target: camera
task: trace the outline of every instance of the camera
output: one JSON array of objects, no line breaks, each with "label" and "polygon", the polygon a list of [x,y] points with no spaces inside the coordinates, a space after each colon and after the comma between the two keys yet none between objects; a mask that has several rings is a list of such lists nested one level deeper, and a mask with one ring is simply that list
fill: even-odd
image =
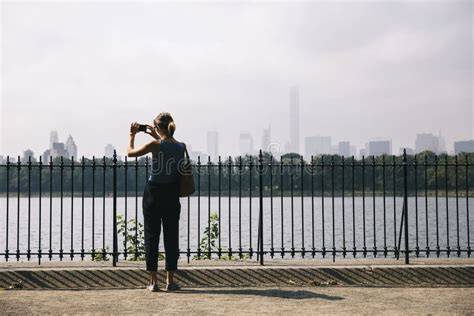
[{"label": "camera", "polygon": [[147,125],[140,124],[138,129],[139,133],[140,131],[142,132],[146,132],[147,128]]}]

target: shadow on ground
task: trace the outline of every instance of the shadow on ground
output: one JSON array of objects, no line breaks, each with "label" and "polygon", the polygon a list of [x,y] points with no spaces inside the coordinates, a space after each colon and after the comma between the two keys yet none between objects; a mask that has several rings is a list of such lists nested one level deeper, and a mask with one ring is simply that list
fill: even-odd
[{"label": "shadow on ground", "polygon": [[304,290],[297,290],[293,291],[291,290],[269,289],[183,289],[174,293],[185,294],[213,294],[232,295],[252,295],[265,297],[269,297],[291,299],[320,299],[333,301],[338,300],[342,300],[345,298],[338,296],[334,296],[323,294],[313,292]]}]

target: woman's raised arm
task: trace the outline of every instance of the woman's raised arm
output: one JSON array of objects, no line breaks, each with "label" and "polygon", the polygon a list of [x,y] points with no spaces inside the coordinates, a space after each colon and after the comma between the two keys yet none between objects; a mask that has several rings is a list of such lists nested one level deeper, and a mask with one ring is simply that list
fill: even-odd
[{"label": "woman's raised arm", "polygon": [[159,145],[156,141],[151,141],[147,143],[139,148],[135,149],[134,146],[135,136],[138,131],[138,126],[140,125],[136,122],[135,122],[131,124],[130,131],[128,149],[128,157],[137,157],[142,156],[153,151],[154,149],[157,150]]}]

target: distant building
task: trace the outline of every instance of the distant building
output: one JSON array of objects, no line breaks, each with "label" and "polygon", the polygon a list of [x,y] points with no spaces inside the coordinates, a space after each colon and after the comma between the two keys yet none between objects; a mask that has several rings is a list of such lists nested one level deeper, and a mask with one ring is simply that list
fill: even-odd
[{"label": "distant building", "polygon": [[37,161],[36,160],[34,156],[34,152],[32,150],[28,149],[24,151],[23,156],[21,160],[22,163],[27,163],[31,156],[31,161],[33,162]]},{"label": "distant building", "polygon": [[105,148],[104,153],[105,157],[109,158],[113,158],[115,148],[110,144],[107,144]]},{"label": "distant building", "polygon": [[43,156],[43,162],[49,162],[50,158],[63,157],[69,159],[72,157],[77,161],[77,147],[71,135],[67,138],[66,143],[58,142],[58,131],[51,131],[50,136],[50,145],[48,149],[44,151]]},{"label": "distant building", "polygon": [[252,135],[249,133],[241,133],[240,136],[240,153],[242,156],[247,154],[252,155],[254,155],[255,154],[253,141]]},{"label": "distant building", "polygon": [[269,152],[270,150],[271,137],[270,134],[270,127],[268,128],[263,130],[262,141],[262,148],[261,146],[262,151]]},{"label": "distant building", "polygon": [[466,141],[460,141],[454,142],[454,154],[456,155],[462,153],[473,153],[474,151],[474,140],[468,140]]},{"label": "distant building", "polygon": [[373,140],[375,141],[370,141],[368,144],[368,154],[372,156],[378,156],[386,154],[387,155],[391,155],[392,153],[392,148],[391,141],[389,140]]},{"label": "distant building", "polygon": [[57,143],[53,143],[53,146],[50,152],[50,154],[53,158],[53,159],[57,157],[63,157],[69,159],[70,157],[69,153],[68,152],[65,147],[65,144],[63,143],[55,142]]},{"label": "distant building", "polygon": [[289,123],[290,131],[290,148],[289,148],[291,152],[300,153],[300,135],[299,133],[300,129],[299,106],[299,94],[298,87],[295,86],[290,88],[290,125]]},{"label": "distant building", "polygon": [[50,136],[50,144],[49,148],[50,150],[53,149],[53,145],[54,143],[58,143],[58,132],[56,131],[51,131]]},{"label": "distant building", "polygon": [[441,129],[439,132],[438,139],[438,153],[447,153],[446,142],[444,138],[441,133]]},{"label": "distant building", "polygon": [[363,156],[367,156],[367,150],[365,148],[361,148],[359,151],[359,159],[362,159]]},{"label": "distant building", "polygon": [[66,141],[65,146],[65,148],[71,158],[77,161],[77,147],[71,135],[70,134]]},{"label": "distant building", "polygon": [[310,159],[312,155],[315,156],[325,154],[331,154],[332,151],[331,138],[330,136],[313,136],[309,137],[305,137],[305,157],[306,159]]},{"label": "distant building", "polygon": [[211,161],[216,162],[218,159],[219,152],[218,151],[218,132],[216,131],[208,131],[207,134],[207,150],[208,154],[211,158]]},{"label": "distant building", "polygon": [[47,149],[43,154],[42,159],[43,159],[43,163],[49,163],[51,156],[51,149]]},{"label": "distant building", "polygon": [[351,150],[350,142],[348,141],[340,141],[338,144],[338,155],[343,156],[350,156]]},{"label": "distant building", "polygon": [[0,164],[4,164],[5,162],[4,156],[2,155],[0,155]]},{"label": "distant building", "polygon": [[439,143],[439,137],[436,136],[430,133],[421,133],[423,134],[418,134],[416,135],[415,146],[415,153],[419,153],[425,151],[430,151],[436,154],[440,152],[439,149],[440,148]]}]

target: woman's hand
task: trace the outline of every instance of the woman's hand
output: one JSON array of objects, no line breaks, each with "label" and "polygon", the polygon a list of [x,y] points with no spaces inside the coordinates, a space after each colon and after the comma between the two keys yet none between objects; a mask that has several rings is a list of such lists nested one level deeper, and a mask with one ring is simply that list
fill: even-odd
[{"label": "woman's hand", "polygon": [[139,123],[138,122],[135,122],[131,123],[130,129],[130,133],[131,135],[135,135],[138,131],[139,127]]},{"label": "woman's hand", "polygon": [[159,140],[161,138],[160,135],[159,135],[154,127],[150,125],[147,125],[147,128],[145,132],[146,133],[150,135],[156,139],[157,140]]}]

